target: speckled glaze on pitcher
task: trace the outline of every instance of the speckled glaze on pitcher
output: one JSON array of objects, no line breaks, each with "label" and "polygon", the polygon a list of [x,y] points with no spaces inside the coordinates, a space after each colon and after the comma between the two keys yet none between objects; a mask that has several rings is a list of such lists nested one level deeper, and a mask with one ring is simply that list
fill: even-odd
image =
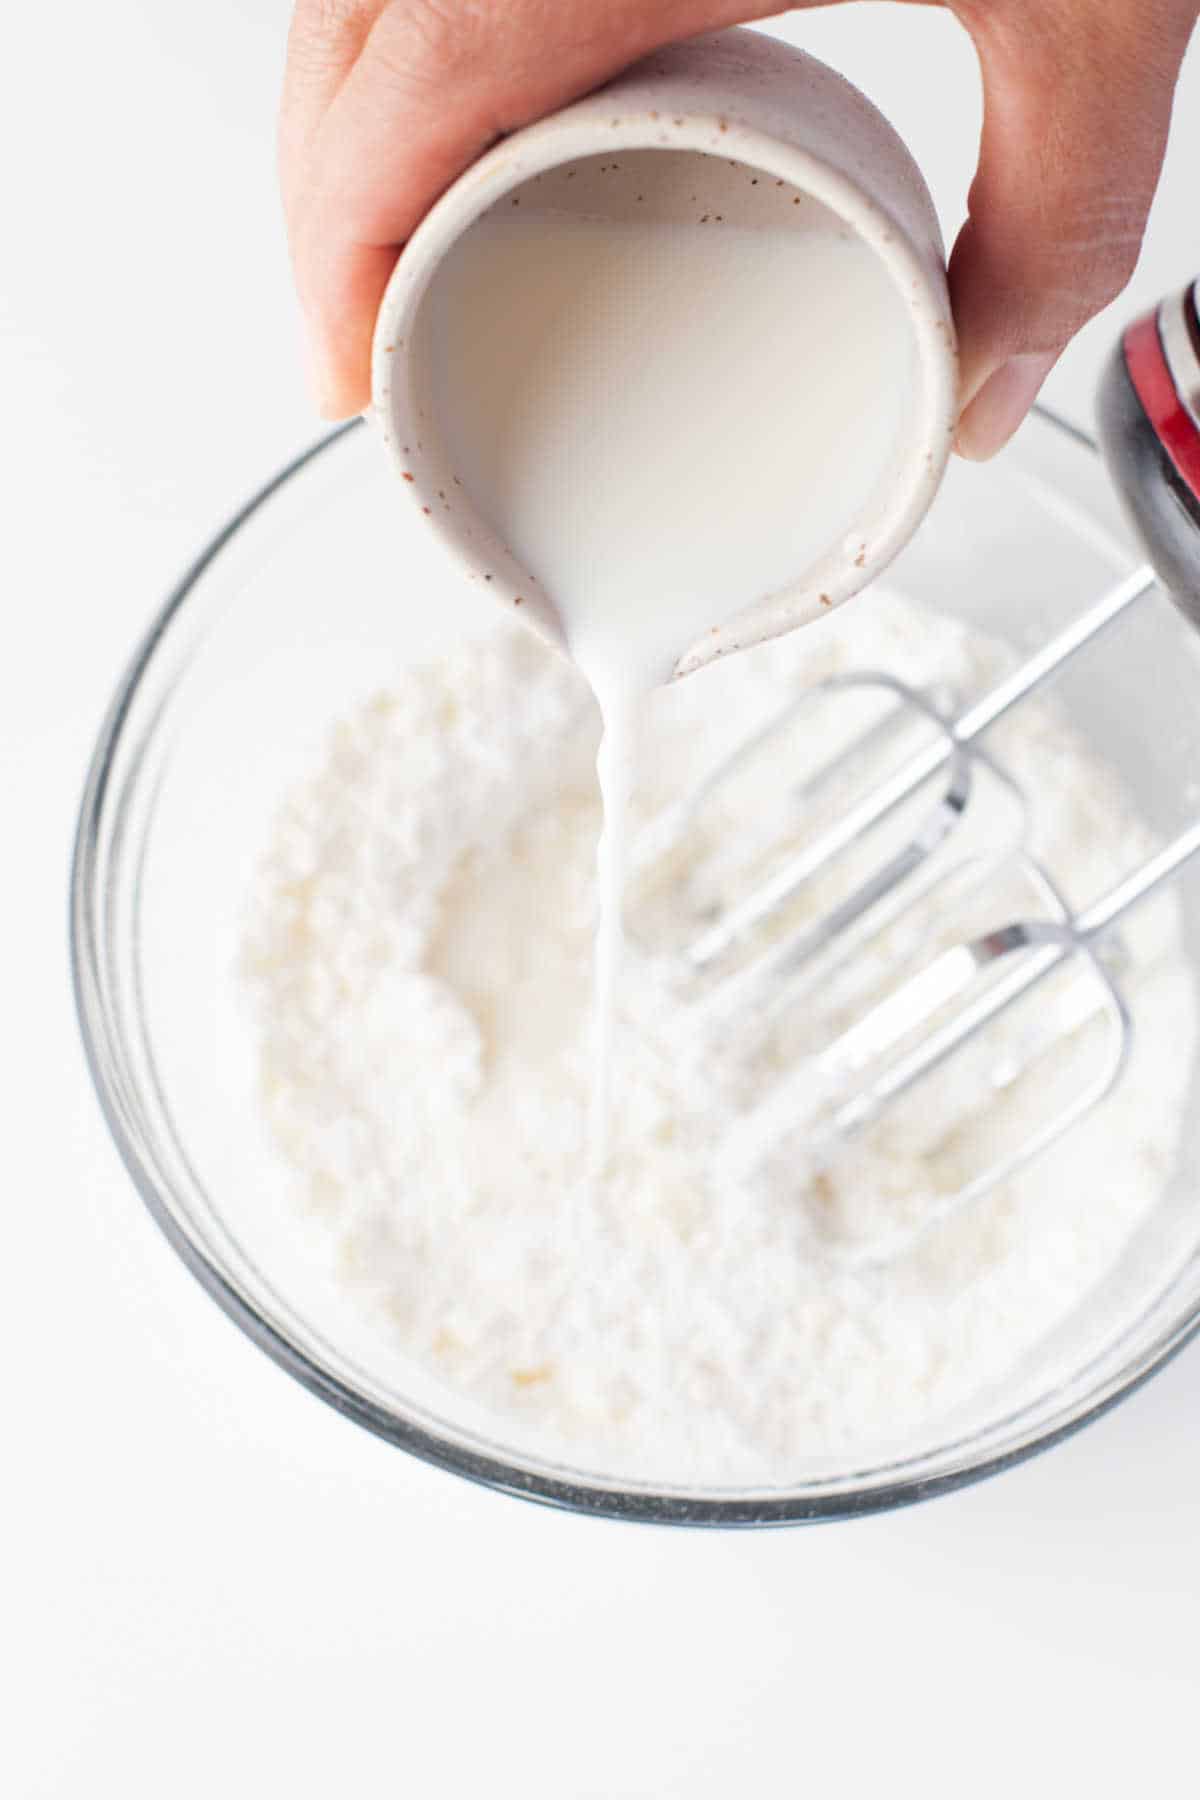
[{"label": "speckled glaze on pitcher", "polygon": [[[906,147],[872,103],[834,71],[794,48],[754,31],[720,32],[655,54],[588,97],[498,143],[442,196],[405,247],[381,305],[374,341],[372,413],[407,494],[470,581],[486,582],[498,602],[523,605],[523,616],[559,644],[563,638],[552,599],[480,514],[441,445],[423,365],[418,317],[431,278],[450,247],[473,222],[532,178],[573,183],[573,201],[585,199],[586,184],[619,172],[619,163],[597,164],[605,152],[686,151],[704,156],[704,204],[715,216],[750,226],[767,222],[781,184],[796,203],[830,212],[877,255],[907,316],[913,349],[901,428],[884,476],[852,529],[785,587],[749,600],[692,645],[680,645],[676,676],[817,618],[874,579],[911,536],[937,491],[956,429],[957,364],[941,234],[928,190]],[[680,219],[679,157],[663,156],[661,179],[647,178],[644,158],[637,178],[639,218]],[[609,179],[602,205],[620,205],[620,187]]]}]

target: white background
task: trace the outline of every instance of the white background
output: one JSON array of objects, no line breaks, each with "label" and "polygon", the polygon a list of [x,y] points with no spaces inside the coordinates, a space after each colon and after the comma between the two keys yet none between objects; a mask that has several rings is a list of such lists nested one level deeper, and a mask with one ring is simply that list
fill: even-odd
[{"label": "white background", "polygon": [[[1200,1350],[1193,1349],[1107,1419],[1051,1454],[984,1486],[902,1514],[812,1532],[698,1536],[578,1521],[474,1490],[369,1438],[296,1388],[227,1323],[157,1237],[107,1141],[83,1068],[68,991],[64,894],[74,807],[98,718],[129,649],[190,552],[245,493],[312,433],[274,190],[272,130],[287,8],[283,0],[64,0],[14,9],[0,54],[0,574],[7,639],[0,661],[0,747],[4,824],[0,1008],[5,1414],[3,1633],[10,1718],[0,1731],[0,1791],[14,1800],[153,1796],[515,1793],[613,1799],[914,1790],[943,1794],[1154,1793],[1193,1785],[1200,1553]],[[866,5],[804,17],[789,28],[877,97],[926,167],[948,226],[960,218],[979,112],[973,59],[950,19],[926,10]],[[1182,88],[1168,171],[1128,313],[1200,269],[1200,57],[1193,54]],[[1082,421],[1117,314],[1088,331],[1053,378],[1049,394]]]}]

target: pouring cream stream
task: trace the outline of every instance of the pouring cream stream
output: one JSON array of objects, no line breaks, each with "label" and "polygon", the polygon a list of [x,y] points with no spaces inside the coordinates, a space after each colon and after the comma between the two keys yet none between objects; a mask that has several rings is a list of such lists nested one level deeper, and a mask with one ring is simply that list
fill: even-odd
[{"label": "pouring cream stream", "polygon": [[902,387],[890,377],[909,355],[906,324],[887,273],[869,247],[826,213],[792,223],[789,192],[781,191],[778,226],[752,229],[711,217],[688,224],[585,216],[529,204],[492,211],[457,239],[435,274],[428,297],[430,380],[446,450],[479,511],[551,597],[570,653],[594,689],[604,724],[598,768],[604,806],[594,964],[594,1087],[589,1151],[594,1172],[609,1155],[630,799],[636,780],[636,731],[640,704],[653,687],[669,679],[681,650],[753,597],[784,586],[850,528],[878,482],[896,438]]}]

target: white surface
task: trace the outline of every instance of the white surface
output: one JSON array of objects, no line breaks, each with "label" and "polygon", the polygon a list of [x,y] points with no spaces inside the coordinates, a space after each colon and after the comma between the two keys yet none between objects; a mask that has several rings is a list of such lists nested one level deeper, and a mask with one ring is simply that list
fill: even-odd
[{"label": "white surface", "polygon": [[[0,746],[8,835],[4,913],[5,1251],[0,1306],[7,1355],[4,1610],[11,1715],[0,1738],[0,1788],[16,1800],[368,1793],[653,1796],[655,1800],[916,1787],[935,1793],[1156,1792],[1189,1780],[1200,1586],[1200,1353],[1194,1349],[1110,1417],[1050,1455],[964,1495],[852,1526],[751,1537],[677,1535],[564,1518],[470,1489],[375,1442],[302,1393],[227,1323],[159,1240],[108,1144],[78,1052],[66,976],[64,887],[73,813],[88,748],[114,678],[161,593],[216,519],[310,431],[274,199],[271,120],[286,9],[281,0],[23,8],[0,74],[0,135],[6,188],[0,311],[5,509],[0,564],[11,638],[0,676]],[[882,6],[803,18],[792,29],[866,86],[908,138],[951,220],[964,193],[977,104],[972,58],[942,15]],[[1200,59],[1192,54],[1166,181],[1129,311],[1200,267],[1193,186],[1200,153]],[[1051,395],[1082,416],[1116,317],[1093,327],[1054,379]]]}]

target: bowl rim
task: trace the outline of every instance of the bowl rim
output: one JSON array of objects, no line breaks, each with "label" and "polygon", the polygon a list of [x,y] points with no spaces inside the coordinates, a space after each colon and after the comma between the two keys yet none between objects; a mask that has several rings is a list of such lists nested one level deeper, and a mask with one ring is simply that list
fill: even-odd
[{"label": "bowl rim", "polygon": [[[72,987],[85,1058],[105,1122],[135,1188],[156,1224],[191,1273],[226,1315],[283,1370],[339,1413],[423,1461],[493,1490],[551,1507],[595,1517],[678,1526],[732,1528],[812,1524],[892,1510],[962,1488],[1015,1466],[1068,1438],[1132,1394],[1200,1332],[1200,1300],[1178,1317],[1120,1371],[1108,1377],[1079,1409],[1018,1443],[973,1460],[968,1455],[936,1475],[898,1475],[867,1488],[848,1485],[810,1493],[691,1494],[650,1485],[627,1487],[559,1476],[452,1441],[354,1391],[319,1363],[250,1302],[174,1218],[128,1124],[105,1044],[108,1033],[99,940],[93,906],[99,850],[117,750],[136,695],[170,625],[221,552],[275,495],[312,463],[366,423],[358,417],[325,432],[284,465],[234,512],[195,557],[157,612],[134,651],[104,715],[86,774],[78,815],[70,874],[68,925]],[[1099,448],[1091,435],[1041,404],[1034,411],[1047,424],[1094,456]]]}]

